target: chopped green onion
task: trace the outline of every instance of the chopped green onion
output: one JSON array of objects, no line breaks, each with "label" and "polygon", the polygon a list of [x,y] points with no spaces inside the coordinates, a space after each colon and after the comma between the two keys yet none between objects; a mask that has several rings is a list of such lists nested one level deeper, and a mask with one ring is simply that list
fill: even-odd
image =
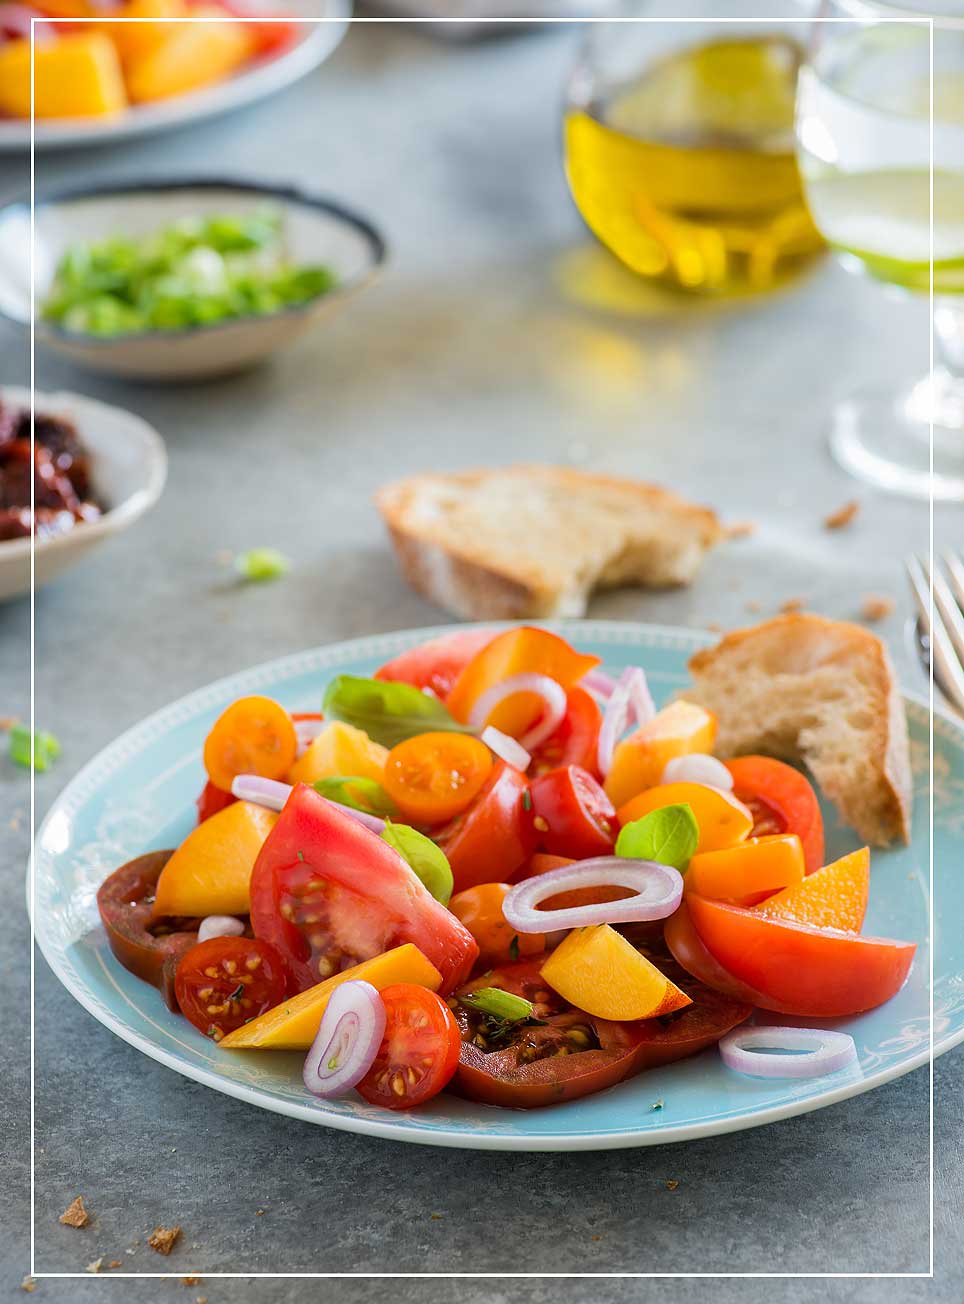
[{"label": "chopped green onion", "polygon": [[532,1018],[534,1010],[533,1004],[524,998],[497,988],[488,987],[458,998],[461,1004],[467,1006],[501,1022],[512,1023],[519,1022]]},{"label": "chopped green onion", "polygon": [[61,746],[53,734],[43,731],[36,731],[33,735],[27,726],[16,724],[10,729],[9,744],[10,759],[16,764],[42,772],[46,771],[51,763],[60,755]]},{"label": "chopped green onion", "polygon": [[242,577],[251,581],[263,581],[275,579],[285,574],[290,568],[289,559],[281,552],[272,548],[255,548],[239,554],[234,561],[235,568]]}]

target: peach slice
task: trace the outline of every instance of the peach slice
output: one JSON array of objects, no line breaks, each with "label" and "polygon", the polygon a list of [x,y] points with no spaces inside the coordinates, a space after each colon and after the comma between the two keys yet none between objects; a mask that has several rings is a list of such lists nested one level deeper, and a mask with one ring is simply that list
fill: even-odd
[{"label": "peach slice", "polygon": [[171,916],[244,915],[250,911],[249,883],[254,864],[264,842],[278,820],[277,814],[253,803],[238,801],[220,811],[195,828],[169,858],[158,880],[153,911],[154,917]]},{"label": "peach slice", "polygon": [[321,779],[338,776],[367,778],[379,783],[383,782],[388,749],[370,739],[364,731],[346,723],[336,721],[327,725],[290,769],[288,779],[291,784],[302,782],[312,784]]},{"label": "peach slice", "polygon": [[617,745],[604,787],[614,805],[619,807],[644,790],[659,784],[667,762],[680,756],[711,751],[715,739],[717,727],[715,716],[700,706],[684,701],[675,701],[658,712],[650,721]]},{"label": "peach slice", "polygon": [[797,884],[773,895],[756,908],[758,913],[770,919],[780,919],[820,927],[827,927],[858,933],[862,927],[868,901],[870,865],[869,848],[865,846],[816,871]]},{"label": "peach slice", "polygon": [[624,937],[605,923],[573,930],[552,954],[540,970],[543,980],[571,1004],[601,1018],[624,1021],[655,1017],[669,1013],[692,1003],[689,997],[667,978]]},{"label": "peach slice", "polygon": [[662,807],[678,804],[689,804],[699,827],[699,840],[696,853],[715,851],[733,846],[745,840],[752,830],[754,822],[753,816],[748,808],[728,792],[704,784],[682,782],[660,785],[646,790],[618,809],[617,817],[621,826],[639,819]]}]

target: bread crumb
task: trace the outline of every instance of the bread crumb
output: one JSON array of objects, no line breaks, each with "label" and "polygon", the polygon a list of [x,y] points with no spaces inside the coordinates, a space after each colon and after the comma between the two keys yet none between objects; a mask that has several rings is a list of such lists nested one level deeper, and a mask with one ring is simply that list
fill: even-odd
[{"label": "bread crumb", "polygon": [[59,1222],[64,1225],[77,1228],[82,1228],[88,1225],[90,1219],[85,1207],[83,1197],[78,1195],[59,1218]]},{"label": "bread crumb", "polygon": [[794,597],[786,600],[779,608],[779,611],[784,614],[791,614],[799,611],[804,607],[805,599],[798,597]]},{"label": "bread crumb", "polygon": [[181,1277],[180,1281],[182,1285],[189,1286],[195,1286],[201,1284],[202,1278],[196,1275],[190,1275]]},{"label": "bread crumb", "polygon": [[152,1249],[165,1256],[169,1255],[181,1234],[180,1226],[166,1228],[158,1226],[148,1237],[148,1243]]},{"label": "bread crumb", "polygon": [[675,1191],[679,1187],[680,1183],[678,1179],[668,1179],[665,1183],[666,1189],[670,1191]]},{"label": "bread crumb", "polygon": [[85,1271],[92,1274],[97,1274],[101,1272],[102,1265],[103,1261],[102,1258],[98,1258],[87,1265]]},{"label": "bread crumb", "polygon": [[837,530],[845,528],[850,525],[859,512],[859,504],[857,500],[851,500],[824,518],[825,529],[832,530]]},{"label": "bread crumb", "polygon": [[747,521],[741,521],[729,526],[725,527],[724,534],[726,538],[731,540],[752,536],[755,532],[756,526],[753,522]]},{"label": "bread crumb", "polygon": [[196,1304],[208,1304],[208,1296],[197,1296],[196,1299]]},{"label": "bread crumb", "polygon": [[756,613],[762,611],[762,604],[757,600],[751,599],[746,601],[745,608],[748,612]]},{"label": "bread crumb", "polygon": [[432,1213],[430,1216],[432,1220],[442,1220],[444,1217],[444,1215],[440,1213]]},{"label": "bread crumb", "polygon": [[602,1235],[595,1234],[590,1237],[592,1242],[599,1242],[603,1239]]},{"label": "bread crumb", "polygon": [[107,1267],[109,1269],[116,1269],[122,1267],[123,1265],[122,1261],[116,1259],[108,1262]]},{"label": "bread crumb", "polygon": [[718,633],[723,633],[723,626],[717,622],[707,622],[705,628],[711,632]]},{"label": "bread crumb", "polygon": [[885,619],[892,614],[895,608],[895,602],[892,597],[881,595],[866,595],[861,606],[861,619],[873,623]]},{"label": "bread crumb", "polygon": [[23,1279],[21,1283],[21,1290],[30,1293],[36,1290],[36,1281],[34,1277],[27,1275]]},{"label": "bread crumb", "polygon": [[264,1216],[265,1210],[260,1208],[255,1211],[255,1216]]}]

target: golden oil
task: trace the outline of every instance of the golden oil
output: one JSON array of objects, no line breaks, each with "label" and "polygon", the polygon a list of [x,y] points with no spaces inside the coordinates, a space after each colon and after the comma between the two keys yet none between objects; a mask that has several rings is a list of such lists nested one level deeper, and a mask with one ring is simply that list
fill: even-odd
[{"label": "golden oil", "polygon": [[566,162],[571,192],[588,226],[622,261],[639,274],[689,291],[725,295],[767,289],[815,254],[823,245],[806,207],[793,147],[794,96],[801,50],[785,36],[762,36],[749,39],[716,41],[682,51],[653,64],[638,80],[603,98],[569,108],[565,124]]}]

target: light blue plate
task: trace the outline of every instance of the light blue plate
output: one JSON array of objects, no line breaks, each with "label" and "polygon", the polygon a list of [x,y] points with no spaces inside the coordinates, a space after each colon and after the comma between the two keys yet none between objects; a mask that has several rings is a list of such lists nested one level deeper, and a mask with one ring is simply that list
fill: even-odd
[{"label": "light blue plate", "polygon": [[[427,1107],[403,1116],[370,1107],[357,1098],[326,1104],[308,1096],[301,1085],[299,1054],[221,1052],[182,1018],[167,1012],[158,993],[125,971],[114,961],[98,922],[95,889],[113,868],[144,851],[174,846],[189,832],[195,820],[194,800],[204,780],[200,753],[204,735],[226,704],[244,693],[267,692],[292,710],[318,709],[326,683],[337,673],[369,674],[380,662],[442,631],[434,629],[387,635],[309,651],[223,679],[164,709],[123,735],[89,764],[60,796],[39,831],[36,859],[36,937],[55,974],[83,1006],[107,1027],[154,1059],[216,1090],[270,1110],[326,1126],[407,1141],[471,1148],[522,1150],[571,1150],[634,1146],[690,1139],[759,1125],[828,1105],[880,1085],[927,1062],[929,1054],[928,835],[928,714],[923,702],[907,701],[915,784],[914,833],[912,847],[874,853],[867,934],[917,941],[919,949],[908,983],[893,1000],[867,1015],[837,1023],[856,1039],[859,1068],[808,1082],[746,1078],[724,1068],[716,1050],[645,1074],[596,1096],[539,1111],[505,1111],[444,1095]],[[941,716],[935,720],[935,863],[934,1044],[938,1055],[964,1039],[964,885],[954,850],[964,832],[964,729]],[[689,631],[613,622],[588,622],[556,627],[582,649],[598,654],[611,672],[633,662],[644,665],[657,700],[665,700],[687,682],[686,657],[711,637]],[[829,856],[837,856],[858,844],[825,806]]]}]

